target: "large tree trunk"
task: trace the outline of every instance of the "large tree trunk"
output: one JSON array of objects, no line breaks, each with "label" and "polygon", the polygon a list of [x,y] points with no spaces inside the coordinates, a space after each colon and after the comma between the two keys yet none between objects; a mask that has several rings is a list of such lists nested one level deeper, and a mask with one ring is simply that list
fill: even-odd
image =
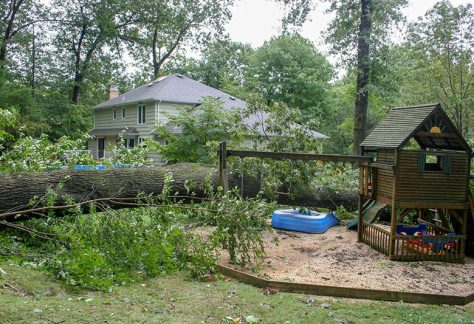
[{"label": "large tree trunk", "polygon": [[6,57],[7,45],[5,41],[4,40],[0,46],[0,69],[3,68],[6,62]]},{"label": "large tree trunk", "polygon": [[77,104],[79,99],[80,89],[81,91],[81,86],[83,81],[83,77],[82,73],[78,72],[76,72],[76,77],[75,75],[74,83],[72,91],[71,101],[75,104]]},{"label": "large tree trunk", "polygon": [[[136,197],[138,193],[151,194],[158,194],[162,192],[165,176],[168,169],[173,175],[173,193],[177,191],[183,193],[186,181],[195,181],[199,186],[208,174],[216,174],[215,169],[207,166],[192,164],[178,164],[167,167],[135,168],[127,169],[111,169],[96,171],[54,171],[39,173],[22,173],[4,174],[0,179],[0,211],[4,212],[14,208],[26,209],[31,198],[44,196],[48,187],[57,187],[58,183],[63,183],[62,193],[66,194],[77,202],[92,199],[112,197]],[[197,190],[196,195],[203,195],[202,190]],[[64,199],[59,199],[58,203],[64,203]]]},{"label": "large tree trunk", "polygon": [[360,145],[365,138],[366,132],[368,101],[368,91],[367,87],[369,83],[370,61],[370,48],[371,26],[371,22],[372,0],[361,0],[361,18],[359,28],[358,41],[357,76],[356,95],[354,121],[353,144],[353,152],[356,156],[361,154]]},{"label": "large tree trunk", "polygon": [[19,0],[17,1],[9,2],[10,11],[9,15],[5,19],[7,21],[5,30],[1,41],[0,50],[0,70],[6,62],[7,58],[7,46],[15,32],[13,29],[13,26],[15,22],[16,16],[19,12],[24,0]]},{"label": "large tree trunk", "polygon": [[152,58],[154,75],[154,79],[156,79],[159,77],[161,65],[159,63],[159,55],[157,51],[158,43],[158,29],[159,28],[155,27],[153,36],[152,47]]},{"label": "large tree trunk", "polygon": [[[93,199],[115,197],[135,197],[140,193],[148,195],[158,194],[162,192],[165,177],[167,172],[171,172],[173,177],[172,188],[172,193],[187,194],[185,185],[187,181],[196,183],[197,187],[194,191],[198,197],[204,195],[202,184],[210,173],[214,187],[216,182],[217,169],[205,165],[185,163],[163,167],[158,167],[127,169],[112,169],[97,171],[55,171],[40,173],[21,173],[5,174],[0,177],[0,213],[15,210],[24,210],[29,208],[32,199],[44,196],[48,187],[57,187],[58,183],[63,183],[62,194],[55,205],[65,204],[66,195],[78,202]],[[350,210],[357,208],[357,193],[353,191],[347,191],[343,193],[337,193],[323,189],[316,193],[308,193],[297,195],[295,199],[291,199],[284,195],[278,196],[278,201],[286,204],[312,206],[335,209],[338,205]],[[244,177],[244,197],[255,197],[260,190],[260,180],[249,177]],[[229,178],[229,187],[239,187],[241,183],[239,176]]]}]

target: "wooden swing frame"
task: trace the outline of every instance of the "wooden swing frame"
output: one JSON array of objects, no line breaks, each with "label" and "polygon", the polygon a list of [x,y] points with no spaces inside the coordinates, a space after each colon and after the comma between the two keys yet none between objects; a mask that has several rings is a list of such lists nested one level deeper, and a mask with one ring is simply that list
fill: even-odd
[{"label": "wooden swing frame", "polygon": [[[439,209],[444,208],[446,212],[458,218],[462,224],[461,235],[452,235],[448,237],[441,227],[431,224],[427,224],[427,232],[433,235],[422,239],[423,244],[418,244],[419,238],[412,236],[404,236],[396,234],[397,216],[397,210],[402,208],[419,210],[420,215],[431,206],[419,204],[403,206],[398,203],[396,194],[391,199],[386,201],[387,205],[391,206],[391,222],[389,228],[384,228],[379,225],[365,222],[363,218],[364,207],[369,199],[375,199],[377,170],[384,170],[392,172],[397,175],[397,168],[381,163],[373,162],[373,157],[365,155],[310,154],[304,153],[274,152],[238,150],[228,150],[225,142],[220,142],[218,152],[219,160],[218,177],[217,181],[219,186],[222,186],[224,193],[229,191],[227,163],[227,157],[238,157],[242,159],[249,157],[266,159],[335,162],[343,162],[359,165],[359,184],[358,233],[358,242],[362,242],[387,255],[392,260],[406,261],[429,260],[460,263],[464,263],[465,255],[467,224],[467,218],[470,213],[474,219],[474,209],[468,207],[467,203],[462,206],[447,205],[434,206]],[[425,248],[425,246],[433,246],[439,244],[444,247],[452,242],[456,242],[454,249],[449,252],[438,253],[432,249]],[[392,190],[396,193],[398,188],[398,182],[394,181]],[[377,197],[378,200],[384,197]]]}]

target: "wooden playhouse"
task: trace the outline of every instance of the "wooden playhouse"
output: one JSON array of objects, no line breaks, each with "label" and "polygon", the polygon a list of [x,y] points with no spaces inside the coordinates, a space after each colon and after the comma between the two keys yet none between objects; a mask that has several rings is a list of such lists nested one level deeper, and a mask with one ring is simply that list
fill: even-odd
[{"label": "wooden playhouse", "polygon": [[[468,216],[472,218],[470,208],[469,179],[472,150],[439,104],[393,108],[385,118],[361,144],[362,155],[374,157],[372,162],[360,165],[358,240],[367,244],[387,255],[393,260],[434,260],[452,262],[464,262],[468,224]],[[375,222],[383,209],[390,212],[390,222],[384,224]],[[403,220],[407,217],[418,218],[415,225],[403,224]]]}]

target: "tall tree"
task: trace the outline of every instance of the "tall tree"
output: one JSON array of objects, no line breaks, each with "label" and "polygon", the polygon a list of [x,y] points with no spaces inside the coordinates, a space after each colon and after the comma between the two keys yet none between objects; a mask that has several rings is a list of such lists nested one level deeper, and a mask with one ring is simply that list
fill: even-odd
[{"label": "tall tree", "polygon": [[56,8],[55,15],[57,15],[59,22],[56,27],[56,34],[55,45],[67,70],[73,75],[71,94],[71,101],[76,104],[79,100],[80,93],[84,82],[88,76],[89,69],[99,55],[111,50],[111,48],[117,47],[120,39],[126,35],[130,26],[135,22],[136,15],[130,10],[131,2],[126,0],[121,1],[103,0],[53,0],[53,7]]},{"label": "tall tree", "polygon": [[354,115],[354,122],[352,152],[360,155],[360,144],[366,136],[369,98],[372,74],[377,72],[372,69],[378,59],[378,55],[390,40],[390,33],[403,19],[400,9],[407,4],[407,0],[388,0],[384,1],[374,0],[336,0],[331,3],[328,11],[337,14],[330,24],[326,34],[326,40],[331,46],[333,53],[338,53],[347,67],[356,66],[357,72]]},{"label": "tall tree", "polygon": [[3,67],[7,58],[7,51],[9,46],[16,35],[23,30],[32,24],[34,19],[30,14],[33,4],[32,0],[7,0],[0,3],[0,7],[2,12],[2,17],[0,21],[0,34],[0,67]]},{"label": "tall tree", "polygon": [[412,50],[417,63],[414,67],[423,77],[417,83],[426,85],[430,98],[442,103],[463,135],[469,137],[472,126],[472,112],[474,105],[474,15],[473,5],[469,4],[454,7],[446,0],[438,3],[415,23],[411,24],[409,31],[408,45]]},{"label": "tall tree", "polygon": [[251,58],[247,79],[247,86],[261,94],[268,104],[280,101],[283,102],[291,108],[300,110],[302,114],[302,122],[312,121],[315,125],[320,122],[324,114],[327,93],[329,82],[333,76],[333,69],[324,56],[316,50],[313,44],[298,34],[275,37],[263,44]]},{"label": "tall tree", "polygon": [[[0,70],[5,70],[12,74],[15,78],[21,77],[32,86],[34,83],[31,78],[31,71],[33,71],[31,60],[32,56],[31,45],[33,42],[35,30],[40,33],[45,32],[45,25],[51,20],[42,1],[38,0],[6,0],[0,3],[0,8],[2,15],[0,22]],[[42,43],[46,37],[43,37]]]},{"label": "tall tree", "polygon": [[361,0],[361,6],[360,19],[357,44],[357,70],[356,91],[356,95],[354,115],[353,144],[353,154],[360,154],[359,146],[365,138],[366,134],[367,124],[368,96],[368,90],[370,66],[370,43],[372,31],[372,0]]},{"label": "tall tree", "polygon": [[249,44],[245,44],[233,41],[229,39],[218,39],[209,44],[202,49],[200,58],[180,57],[169,70],[178,73],[183,73],[212,87],[228,91],[232,88],[242,87],[245,82],[250,58],[254,52],[253,48]]},{"label": "tall tree", "polygon": [[[332,52],[340,57],[340,62],[347,68],[357,67],[356,97],[354,113],[353,148],[353,153],[360,154],[360,144],[365,137],[367,129],[367,118],[370,89],[370,82],[373,63],[377,58],[378,50],[390,42],[390,33],[403,19],[400,9],[407,4],[408,0],[320,0],[329,3],[328,13],[333,13],[335,17],[331,22],[326,32],[326,42],[331,46]],[[288,15],[291,19],[284,20],[284,22],[301,24],[305,21],[297,17],[308,17],[308,12],[311,8],[311,0],[278,0],[286,4],[292,4],[293,10],[289,11]]]},{"label": "tall tree", "polygon": [[164,64],[179,47],[185,44],[192,47],[201,42],[208,40],[213,31],[218,34],[223,33],[223,27],[230,17],[229,7],[233,2],[233,0],[186,0],[180,1],[158,0],[153,0],[144,2],[140,4],[140,30],[135,40],[134,48],[131,53],[138,59],[147,63],[151,63],[154,78],[157,78],[160,74]]}]

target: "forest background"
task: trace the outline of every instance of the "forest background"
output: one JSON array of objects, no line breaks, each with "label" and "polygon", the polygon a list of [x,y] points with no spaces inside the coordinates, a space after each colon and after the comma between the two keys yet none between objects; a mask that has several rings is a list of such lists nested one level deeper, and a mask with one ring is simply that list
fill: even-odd
[{"label": "forest background", "polygon": [[[243,99],[271,107],[284,107],[288,112],[284,116],[329,136],[324,145],[324,153],[342,153],[357,152],[358,143],[393,106],[440,102],[465,137],[473,143],[474,78],[473,58],[474,40],[474,10],[469,2],[455,6],[448,0],[440,1],[414,21],[408,21],[403,13],[408,4],[408,0],[338,0],[334,1],[276,0],[271,3],[284,9],[278,36],[271,37],[259,47],[234,41],[225,30],[232,17],[232,9],[239,1],[191,0],[175,1],[91,0],[71,1],[8,0],[1,3],[0,42],[0,154],[7,154],[24,138],[40,138],[53,142],[66,135],[71,141],[80,138],[93,127],[92,107],[106,100],[110,85],[117,85],[122,93],[167,74],[180,73]],[[323,10],[332,18],[321,36],[325,46],[317,45],[301,35],[302,28],[313,12]]]}]

